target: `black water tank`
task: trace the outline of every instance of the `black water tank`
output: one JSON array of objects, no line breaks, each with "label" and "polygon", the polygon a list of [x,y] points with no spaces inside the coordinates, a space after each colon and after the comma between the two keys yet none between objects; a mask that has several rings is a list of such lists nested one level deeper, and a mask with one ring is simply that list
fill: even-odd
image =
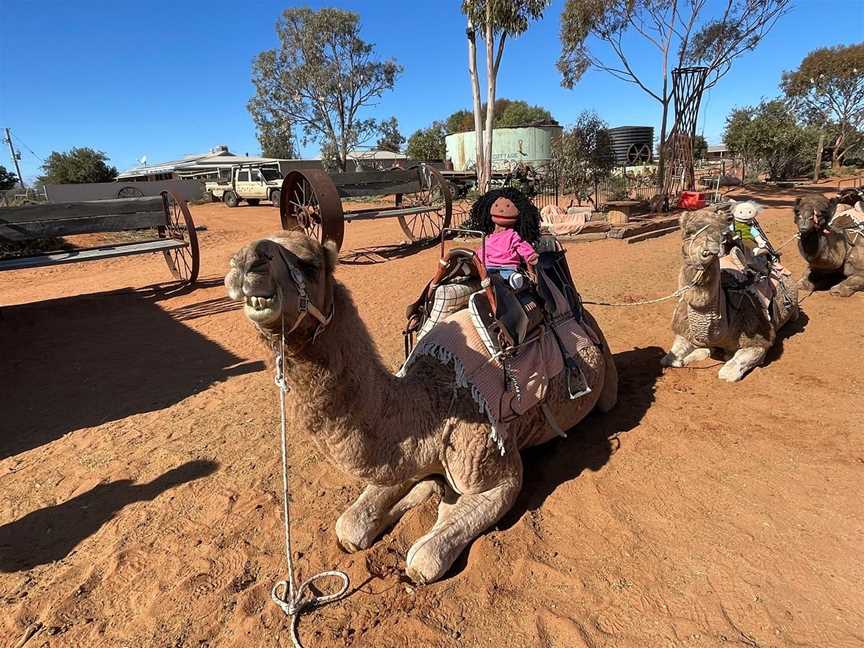
[{"label": "black water tank", "polygon": [[652,161],[653,155],[653,127],[639,126],[624,126],[610,129],[609,133],[614,157],[617,164],[624,165],[630,165]]}]

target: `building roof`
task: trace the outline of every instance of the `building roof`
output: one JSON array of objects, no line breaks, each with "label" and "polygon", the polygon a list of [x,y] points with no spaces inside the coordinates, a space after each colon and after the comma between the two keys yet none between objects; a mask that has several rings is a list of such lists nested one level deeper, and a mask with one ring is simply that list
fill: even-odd
[{"label": "building roof", "polygon": [[225,145],[215,147],[206,153],[186,155],[182,159],[152,164],[143,164],[126,170],[118,175],[118,180],[165,173],[182,172],[187,174],[209,169],[228,168],[246,164],[270,164],[277,165],[282,159],[253,156],[241,156],[232,154]]},{"label": "building roof", "polygon": [[728,151],[727,145],[723,144],[717,145],[710,145],[706,148],[708,153],[724,153]]},{"label": "building roof", "polygon": [[407,159],[407,155],[386,150],[377,150],[373,149],[364,151],[358,150],[350,151],[347,155],[348,159],[359,160],[402,160]]}]

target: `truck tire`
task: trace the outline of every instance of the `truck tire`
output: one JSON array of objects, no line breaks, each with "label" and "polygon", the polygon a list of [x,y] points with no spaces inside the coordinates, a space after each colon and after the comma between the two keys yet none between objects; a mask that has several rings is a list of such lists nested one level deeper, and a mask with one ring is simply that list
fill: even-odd
[{"label": "truck tire", "polygon": [[251,206],[257,206],[259,205],[260,199],[246,199],[247,204]]},{"label": "truck tire", "polygon": [[274,207],[280,207],[281,194],[281,190],[275,188],[270,194],[270,199]]},{"label": "truck tire", "polygon": [[212,203],[219,202],[219,198],[218,198],[214,195],[212,191],[207,191],[206,194],[206,198]]},{"label": "truck tire", "polygon": [[226,205],[231,208],[238,206],[239,202],[239,198],[235,192],[231,190],[227,190],[223,195],[223,200]]}]

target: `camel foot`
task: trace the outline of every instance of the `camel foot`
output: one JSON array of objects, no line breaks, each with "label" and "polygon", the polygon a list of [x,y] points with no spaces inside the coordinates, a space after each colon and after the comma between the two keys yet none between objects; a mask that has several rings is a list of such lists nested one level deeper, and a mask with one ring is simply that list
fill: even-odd
[{"label": "camel foot", "polygon": [[683,360],[679,358],[673,353],[670,351],[662,358],[660,362],[662,367],[668,367],[679,368],[683,366]]},{"label": "camel foot", "polygon": [[686,356],[683,361],[683,367],[693,363],[703,361],[711,356],[711,350],[708,348],[698,348]]},{"label": "camel foot", "polygon": [[469,543],[503,516],[512,505],[521,487],[521,478],[501,484],[481,493],[457,495],[448,488],[444,498],[439,506],[437,522],[429,532],[416,541],[406,556],[406,574],[417,584],[427,584],[442,578]]},{"label": "camel foot", "polygon": [[832,296],[839,297],[848,297],[852,295],[856,291],[852,288],[841,283],[832,287],[829,292]]},{"label": "camel foot", "polygon": [[803,277],[799,280],[798,285],[799,289],[811,293],[815,290],[815,285],[808,277]]},{"label": "camel foot", "polygon": [[369,485],[351,507],[342,514],[337,521],[335,531],[339,545],[348,552],[354,552],[369,548],[382,533],[392,526],[410,509],[420,504],[433,495],[442,493],[442,486],[436,480],[428,479],[418,482],[411,480],[395,486],[384,487]]},{"label": "camel foot", "polygon": [[730,383],[739,381],[751,370],[763,362],[767,350],[757,347],[739,349],[731,359],[725,363],[723,367],[719,370],[718,376],[720,379]]},{"label": "camel foot", "polygon": [[685,366],[687,360],[692,353],[696,351],[696,347],[685,338],[679,335],[676,335],[670,350],[661,360],[661,366],[679,368]]}]

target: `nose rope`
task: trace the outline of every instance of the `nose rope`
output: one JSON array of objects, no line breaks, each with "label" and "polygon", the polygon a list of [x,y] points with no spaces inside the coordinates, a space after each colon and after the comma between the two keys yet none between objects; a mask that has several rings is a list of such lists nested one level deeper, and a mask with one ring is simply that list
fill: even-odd
[{"label": "nose rope", "polygon": [[[281,321],[282,335],[276,359],[275,381],[280,393],[280,416],[281,450],[283,485],[283,514],[285,551],[288,575],[287,579],[275,583],[271,591],[271,599],[291,620],[291,638],[294,648],[303,648],[298,635],[299,616],[307,611],[341,599],[348,594],[349,578],[345,572],[337,570],[329,570],[317,574],[296,585],[294,572],[290,526],[290,502],[287,449],[285,398],[289,389],[285,376],[285,353],[284,338],[286,334],[284,316]],[[317,595],[311,593],[311,587],[314,582],[326,578],[336,578],[342,581],[342,587],[333,593]],[[320,587],[315,588],[322,591]]]}]

